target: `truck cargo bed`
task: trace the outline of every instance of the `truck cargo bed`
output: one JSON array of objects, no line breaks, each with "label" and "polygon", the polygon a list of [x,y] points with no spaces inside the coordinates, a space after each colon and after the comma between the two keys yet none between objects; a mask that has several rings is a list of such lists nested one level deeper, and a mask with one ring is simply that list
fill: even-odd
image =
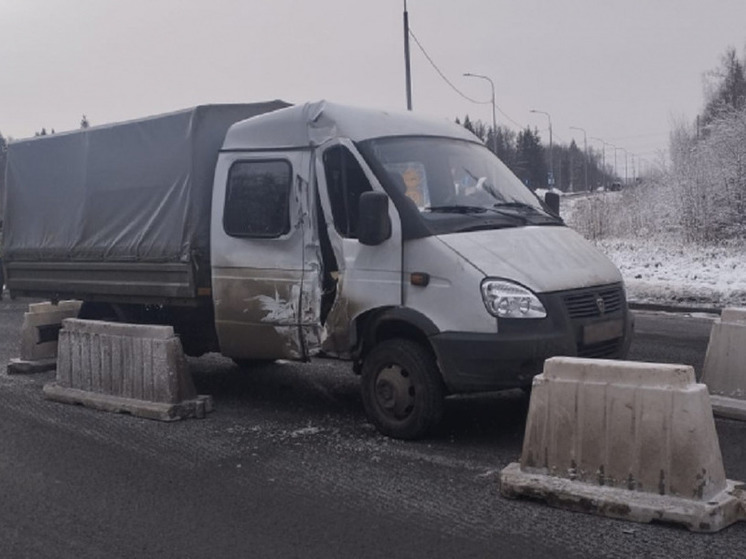
[{"label": "truck cargo bed", "polygon": [[213,175],[218,155],[228,128],[235,122],[287,106],[282,100],[251,104],[207,105],[143,119],[11,142],[8,149],[6,199],[4,219],[4,257],[7,273],[6,282],[13,296],[53,296],[114,301],[180,299],[197,298],[199,288],[210,291],[210,218]]}]

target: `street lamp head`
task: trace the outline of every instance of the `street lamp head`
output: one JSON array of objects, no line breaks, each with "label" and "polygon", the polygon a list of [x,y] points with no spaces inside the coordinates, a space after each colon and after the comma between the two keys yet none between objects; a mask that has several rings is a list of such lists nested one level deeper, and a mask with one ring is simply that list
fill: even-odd
[{"label": "street lamp head", "polygon": [[533,113],[543,114],[544,115],[549,119],[550,125],[551,127],[551,117],[549,113],[545,111],[541,110],[534,109],[530,109],[530,112]]},{"label": "street lamp head", "polygon": [[492,79],[488,76],[481,74],[480,74],[468,72],[462,74],[465,77],[474,77],[488,81],[489,81],[494,91],[494,83]]},{"label": "street lamp head", "polygon": [[497,145],[497,133],[496,112],[495,91],[495,87],[494,83],[492,79],[485,75],[471,73],[468,72],[463,74],[466,77],[475,77],[489,82],[491,87],[491,97],[492,113],[493,145],[493,149],[494,153],[497,153],[498,146]]}]

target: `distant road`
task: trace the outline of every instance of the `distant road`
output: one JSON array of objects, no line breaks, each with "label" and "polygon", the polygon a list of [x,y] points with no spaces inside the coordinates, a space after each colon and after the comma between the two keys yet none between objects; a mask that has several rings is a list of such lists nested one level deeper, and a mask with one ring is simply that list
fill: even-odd
[{"label": "distant road", "polygon": [[712,324],[717,315],[698,313],[680,313],[645,311],[635,311],[635,334],[630,359],[635,360],[653,362],[681,363],[694,366],[698,379],[701,374]]}]

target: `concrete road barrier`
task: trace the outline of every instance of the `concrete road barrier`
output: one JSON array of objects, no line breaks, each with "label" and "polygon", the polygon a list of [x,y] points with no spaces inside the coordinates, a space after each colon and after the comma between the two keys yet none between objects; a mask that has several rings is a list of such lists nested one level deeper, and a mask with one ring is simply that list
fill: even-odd
[{"label": "concrete road barrier", "polygon": [[7,369],[8,374],[14,374],[33,373],[47,371],[55,368],[56,364],[58,345],[58,337],[62,324],[63,319],[77,317],[81,306],[82,301],[61,301],[57,304],[46,302],[30,304],[28,312],[25,313],[21,331],[20,357],[11,359]]},{"label": "concrete road barrier", "polygon": [[535,378],[530,403],[521,460],[506,467],[501,473],[501,493],[508,498],[525,497],[541,500],[555,506],[640,522],[659,521],[680,524],[693,531],[714,532],[746,516],[743,485],[726,479],[706,386],[696,383],[693,369],[688,366],[558,357],[546,360],[543,373]]},{"label": "concrete road barrier", "polygon": [[101,410],[126,413],[147,418],[168,421],[190,417],[203,418],[212,408],[212,397],[197,395],[179,340],[170,326],[128,324],[66,318],[60,331],[56,382],[45,385],[43,390],[46,398],[67,403],[80,404]]},{"label": "concrete road barrier", "polygon": [[715,415],[746,421],[746,308],[727,308],[722,311],[721,317],[713,323],[703,369],[702,382],[706,384],[711,396],[711,404]]}]

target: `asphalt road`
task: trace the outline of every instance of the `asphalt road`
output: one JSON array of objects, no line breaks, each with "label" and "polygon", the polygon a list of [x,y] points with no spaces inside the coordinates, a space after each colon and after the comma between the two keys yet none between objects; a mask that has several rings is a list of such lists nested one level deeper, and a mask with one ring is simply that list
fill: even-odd
[{"label": "asphalt road", "polygon": [[[528,399],[519,391],[450,399],[442,427],[427,441],[403,442],[382,437],[366,422],[358,392],[358,381],[346,364],[330,362],[303,364],[279,363],[244,372],[220,356],[210,355],[190,362],[199,392],[213,395],[217,409],[205,419],[167,424],[45,401],[40,390],[54,375],[0,377],[0,558],[265,557],[414,557],[442,558],[465,557],[742,557],[746,552],[746,522],[712,535],[693,534],[671,526],[635,524],[553,509],[538,503],[502,499],[497,490],[498,471],[520,456]],[[639,313],[631,359],[688,363],[700,371],[712,318]],[[746,423],[716,420],[728,477],[746,481]],[[25,302],[1,301],[0,306],[0,358],[6,362],[17,354],[18,334]]]}]

